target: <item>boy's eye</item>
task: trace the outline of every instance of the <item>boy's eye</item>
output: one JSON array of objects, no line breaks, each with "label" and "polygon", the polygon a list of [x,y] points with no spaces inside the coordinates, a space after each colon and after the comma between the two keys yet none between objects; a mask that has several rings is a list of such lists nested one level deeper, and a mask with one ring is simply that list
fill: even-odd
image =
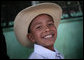
[{"label": "boy's eye", "polygon": [[54,23],[50,23],[47,25],[51,26],[55,24]]},{"label": "boy's eye", "polygon": [[41,29],[42,26],[38,26],[38,27],[35,28],[37,29]]}]

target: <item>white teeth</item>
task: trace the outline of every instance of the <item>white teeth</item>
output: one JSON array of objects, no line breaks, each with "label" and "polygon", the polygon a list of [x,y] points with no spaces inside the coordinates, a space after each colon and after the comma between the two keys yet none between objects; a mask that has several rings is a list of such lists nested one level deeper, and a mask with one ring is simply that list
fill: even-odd
[{"label": "white teeth", "polygon": [[43,38],[51,38],[52,36],[53,35],[48,35]]}]

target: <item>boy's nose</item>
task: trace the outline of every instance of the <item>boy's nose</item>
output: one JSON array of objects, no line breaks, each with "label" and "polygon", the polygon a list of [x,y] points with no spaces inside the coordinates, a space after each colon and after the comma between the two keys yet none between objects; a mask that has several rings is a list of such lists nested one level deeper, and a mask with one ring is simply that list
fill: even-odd
[{"label": "boy's nose", "polygon": [[50,30],[48,26],[45,26],[45,32],[48,32]]}]

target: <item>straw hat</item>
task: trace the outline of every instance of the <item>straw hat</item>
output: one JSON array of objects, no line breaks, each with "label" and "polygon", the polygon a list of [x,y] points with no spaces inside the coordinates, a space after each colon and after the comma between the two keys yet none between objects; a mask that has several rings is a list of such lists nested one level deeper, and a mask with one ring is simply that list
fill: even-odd
[{"label": "straw hat", "polygon": [[60,6],[54,3],[42,3],[40,4],[36,4],[38,5],[28,7],[19,12],[16,17],[14,21],[14,30],[17,40],[24,46],[29,47],[33,46],[33,43],[29,41],[28,37],[27,39],[28,29],[29,25],[31,22],[37,15],[45,13],[46,14],[48,14],[52,16],[54,20],[56,27],[57,28],[60,21],[61,16],[62,14],[62,10]]}]

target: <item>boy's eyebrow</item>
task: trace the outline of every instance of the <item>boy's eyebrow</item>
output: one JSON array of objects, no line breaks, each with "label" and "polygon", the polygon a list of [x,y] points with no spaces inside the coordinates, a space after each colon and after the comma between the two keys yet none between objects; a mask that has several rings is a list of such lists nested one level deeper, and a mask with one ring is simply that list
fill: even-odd
[{"label": "boy's eyebrow", "polygon": [[43,24],[41,22],[37,22],[33,24],[33,28],[34,27],[38,25]]},{"label": "boy's eyebrow", "polygon": [[54,23],[53,19],[51,19],[46,22],[53,22]]},{"label": "boy's eyebrow", "polygon": [[[41,22],[36,22],[35,25],[42,24]],[[51,20],[47,20],[47,22],[54,22],[54,21],[50,19]]]},{"label": "boy's eyebrow", "polygon": [[[37,25],[43,24],[40,22],[35,22],[33,25],[33,27]],[[53,23],[55,22],[51,19],[50,19],[46,21],[49,22],[53,22]]]},{"label": "boy's eyebrow", "polygon": [[33,24],[34,26],[41,25],[43,23],[39,22],[35,22],[37,23]]}]

